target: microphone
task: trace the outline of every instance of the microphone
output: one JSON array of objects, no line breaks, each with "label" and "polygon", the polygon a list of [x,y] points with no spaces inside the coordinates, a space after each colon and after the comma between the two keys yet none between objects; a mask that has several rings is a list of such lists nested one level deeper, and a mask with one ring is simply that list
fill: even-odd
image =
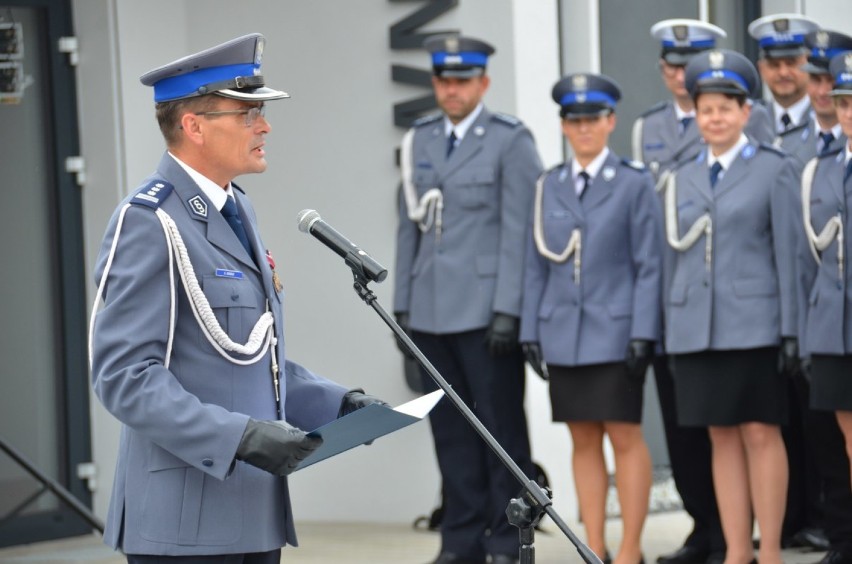
[{"label": "microphone", "polygon": [[358,274],[371,281],[382,282],[387,276],[387,270],[370,256],[325,222],[321,218],[317,211],[310,209],[305,209],[298,213],[299,230],[312,235],[345,260],[346,264]]}]

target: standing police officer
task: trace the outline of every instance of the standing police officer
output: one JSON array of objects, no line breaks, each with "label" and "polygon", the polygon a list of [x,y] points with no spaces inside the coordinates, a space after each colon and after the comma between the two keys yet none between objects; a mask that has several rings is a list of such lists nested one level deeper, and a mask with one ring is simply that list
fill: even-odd
[{"label": "standing police officer", "polygon": [[125,199],[112,216],[97,261],[98,303],[103,296],[104,309],[92,311],[91,358],[94,391],[104,405],[123,425],[114,485],[105,532],[105,543],[124,551],[130,564],[169,562],[279,564],[282,545],[297,544],[286,476],[322,442],[304,432],[377,400],[333,383],[284,358],[282,287],[271,254],[260,238],[255,213],[245,192],[231,181],[236,176],[266,170],[264,141],[271,128],[264,116],[264,103],[289,95],[266,87],[260,71],[264,37],[253,33],[178,60],[142,75],[142,84],[153,87],[158,121],[168,148],[155,172]]},{"label": "standing police officer", "polygon": [[807,91],[812,110],[802,127],[798,128],[796,132],[780,136],[777,145],[795,157],[803,168],[807,162],[819,154],[844,147],[845,140],[836,113],[833,100],[830,94],[834,84],[833,78],[829,72],[829,61],[833,56],[847,50],[852,50],[852,38],[842,33],[825,30],[819,30],[808,33],[803,40],[808,51],[807,62],[802,68],[809,76]]},{"label": "standing police officer", "polygon": [[782,136],[792,134],[808,121],[810,106],[807,91],[808,75],[801,67],[807,62],[804,41],[805,34],[819,29],[819,25],[809,18],[796,14],[776,14],[762,17],[750,23],[748,27],[749,34],[760,43],[760,56],[758,67],[760,76],[771,92],[771,99],[766,101],[771,113],[776,133]]},{"label": "standing police officer", "polygon": [[[490,112],[481,101],[491,82],[485,71],[487,60],[495,48],[480,40],[452,35],[429,38],[423,46],[431,53],[434,74],[432,84],[441,113],[418,120],[402,141],[402,184],[397,241],[394,311],[401,326],[409,331],[415,343],[525,472],[531,469],[526,422],[523,410],[524,378],[523,356],[517,342],[522,288],[524,235],[536,179],[542,168],[530,131],[515,117]],[[430,417],[445,499],[441,528],[442,546],[436,563],[484,563],[488,554],[495,563],[516,562],[519,547],[517,530],[509,525],[504,511],[509,501],[519,490],[519,484],[452,405],[444,400],[433,410]],[[423,372],[424,385],[431,390],[436,384]]]},{"label": "standing police officer", "polygon": [[800,231],[797,249],[800,340],[803,355],[811,357],[811,405],[814,419],[820,422],[817,460],[823,481],[825,525],[831,549],[820,562],[824,564],[852,564],[852,496],[849,461],[852,457],[852,389],[849,384],[852,349],[850,304],[849,259],[852,247],[849,236],[849,214],[852,183],[852,149],[847,138],[852,131],[852,51],[834,55],[829,65],[834,87],[831,92],[841,126],[847,137],[841,148],[822,153],[807,164],[802,177],[802,215],[804,230]]},{"label": "standing police officer", "polygon": [[563,77],[553,88],[552,97],[560,106],[562,130],[571,147],[573,158],[542,175],[536,187],[531,234],[527,238],[521,339],[527,351],[535,351],[530,362],[546,364],[550,376],[549,387],[553,420],[567,423],[573,443],[572,463],[581,516],[590,548],[605,562],[609,560],[605,539],[606,496],[609,480],[602,447],[606,435],[614,448],[615,480],[623,525],[620,546],[613,563],[632,564],[643,561],[640,537],[647,513],[651,481],[651,458],[642,434],[641,423],[645,377],[660,332],[662,257],[662,215],[651,177],[641,163],[620,159],[606,146],[616,123],[615,108],[622,91],[612,79],[603,75],[579,73]]}]

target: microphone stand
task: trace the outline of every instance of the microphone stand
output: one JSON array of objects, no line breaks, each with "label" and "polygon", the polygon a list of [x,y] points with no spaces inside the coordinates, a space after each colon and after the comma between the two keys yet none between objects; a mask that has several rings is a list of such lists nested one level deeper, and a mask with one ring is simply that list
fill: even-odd
[{"label": "microphone stand", "polygon": [[576,548],[582,559],[588,564],[603,564],[592,550],[576,537],[552,506],[551,492],[529,478],[525,474],[423,354],[391,316],[379,304],[376,295],[367,287],[369,280],[358,260],[346,260],[346,264],[350,267],[354,276],[354,288],[359,297],[376,312],[426,371],[480,436],[521,484],[523,489],[519,497],[510,500],[506,512],[509,523],[519,529],[520,547],[519,552],[520,564],[534,564],[534,533],[535,527],[546,513]]}]

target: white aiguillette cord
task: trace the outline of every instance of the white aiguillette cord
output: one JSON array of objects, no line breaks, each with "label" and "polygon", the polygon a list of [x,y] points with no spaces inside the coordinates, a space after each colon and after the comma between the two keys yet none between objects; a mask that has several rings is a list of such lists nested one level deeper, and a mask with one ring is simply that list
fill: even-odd
[{"label": "white aiguillette cord", "polygon": [[668,174],[665,185],[665,221],[667,241],[671,247],[679,251],[684,252],[693,246],[702,235],[706,236],[705,243],[705,264],[709,271],[712,263],[712,219],[708,212],[701,216],[693,223],[683,238],[679,238],[677,207],[676,174]]},{"label": "white aiguillette cord", "polygon": [[556,254],[548,248],[545,240],[542,219],[542,212],[543,186],[546,174],[541,174],[537,181],[534,204],[534,218],[533,233],[534,239],[538,252],[547,259],[559,264],[565,263],[573,253],[574,259],[574,282],[579,285],[581,270],[582,238],[581,230],[578,228],[573,229],[565,248],[560,254]]},{"label": "white aiguillette cord", "polygon": [[818,162],[818,158],[814,158],[806,165],[802,175],[802,188],[801,201],[804,227],[809,248],[817,264],[821,263],[820,253],[829,247],[836,237],[838,244],[838,267],[840,279],[843,280],[844,264],[844,233],[842,217],[840,213],[828,220],[818,236],[812,226],[810,200],[814,176]]},{"label": "white aiguillette cord", "polygon": [[[272,351],[273,363],[276,363],[274,348],[278,342],[274,335],[274,318],[267,301],[266,310],[260,317],[251,332],[245,345],[235,343],[222,328],[199,284],[180,233],[172,218],[163,209],[157,209],[156,213],[161,223],[166,239],[170,269],[170,314],[169,333],[164,366],[169,366],[173,344],[176,314],[176,294],[173,265],[177,263],[178,271],[194,315],[205,337],[221,356],[234,364],[241,365],[254,364],[264,356],[267,350]],[[98,305],[101,300],[108,275],[114,258],[126,211],[132,205],[128,203],[122,209],[117,221],[116,232],[96,294],[89,325],[89,359],[91,367],[93,334]],[[247,359],[234,358],[229,352],[252,357]]]},{"label": "white aiguillette cord", "polygon": [[406,204],[408,217],[411,221],[416,222],[421,232],[427,233],[434,223],[437,239],[441,237],[442,227],[443,194],[440,189],[436,187],[428,189],[419,200],[412,178],[413,170],[412,160],[413,156],[413,142],[414,130],[410,129],[404,136],[401,143],[400,162],[403,192]]}]

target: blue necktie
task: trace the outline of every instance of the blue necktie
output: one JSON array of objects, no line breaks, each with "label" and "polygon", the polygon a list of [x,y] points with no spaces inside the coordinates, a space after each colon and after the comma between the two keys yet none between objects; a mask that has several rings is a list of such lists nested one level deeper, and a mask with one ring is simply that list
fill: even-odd
[{"label": "blue necktie", "polygon": [[578,174],[578,178],[582,179],[583,183],[581,187],[578,195],[580,199],[584,196],[586,192],[589,185],[590,175],[584,170]]},{"label": "blue necktie", "polygon": [[454,149],[456,144],[457,138],[453,130],[451,132],[448,138],[446,157],[449,158]]},{"label": "blue necktie", "polygon": [[832,132],[826,132],[828,133],[820,132],[819,136],[822,141],[822,146],[819,152],[822,153],[828,150],[830,145],[834,140],[835,138]]},{"label": "blue necktie", "polygon": [[234,198],[229,196],[224,206],[221,211],[222,215],[230,226],[250,257],[253,257],[252,249],[248,239],[246,231],[240,218],[238,210]]},{"label": "blue necktie", "polygon": [[685,117],[680,120],[681,127],[680,134],[683,135],[689,126],[693,119],[692,117]]},{"label": "blue necktie", "polygon": [[791,125],[792,121],[788,113],[785,113],[780,116],[780,120],[783,126],[784,130],[788,129]]},{"label": "blue necktie", "polygon": [[710,168],[710,181],[711,187],[715,187],[720,174],[722,172],[723,168],[720,162],[716,161]]}]

